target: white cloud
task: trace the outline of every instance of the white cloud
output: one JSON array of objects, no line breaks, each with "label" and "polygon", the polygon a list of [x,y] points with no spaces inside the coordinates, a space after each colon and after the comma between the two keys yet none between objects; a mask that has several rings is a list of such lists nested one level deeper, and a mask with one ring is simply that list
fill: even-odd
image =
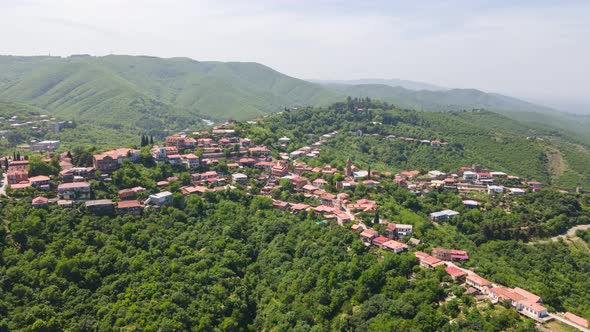
[{"label": "white cloud", "polygon": [[0,54],[57,54],[88,53],[102,55],[112,52],[120,54],[144,54],[169,57],[185,56],[201,60],[257,61],[294,76],[308,78],[341,79],[371,77],[396,77],[425,81],[452,87],[472,87],[518,95],[567,97],[586,96],[590,66],[590,29],[588,21],[590,5],[582,2],[561,3],[557,6],[536,4],[489,6],[471,1],[440,1],[429,3],[422,8],[402,2],[358,3],[295,1],[182,1],[130,0],[38,1],[16,2],[0,0]]}]

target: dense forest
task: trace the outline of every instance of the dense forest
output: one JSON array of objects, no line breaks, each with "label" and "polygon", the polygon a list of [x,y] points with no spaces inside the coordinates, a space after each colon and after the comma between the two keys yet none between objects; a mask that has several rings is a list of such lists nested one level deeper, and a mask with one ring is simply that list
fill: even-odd
[{"label": "dense forest", "polygon": [[[0,304],[0,330],[92,330],[133,329],[149,331],[210,330],[406,330],[498,330],[514,327],[530,330],[530,322],[522,321],[514,311],[490,307],[478,308],[470,297],[462,297],[460,289],[442,288],[440,282],[448,279],[444,271],[425,271],[417,268],[417,260],[410,254],[396,255],[382,252],[379,256],[369,251],[353,233],[339,226],[319,225],[313,221],[271,210],[269,198],[249,197],[235,190],[211,195],[206,202],[195,196],[188,198],[183,207],[169,207],[147,213],[141,218],[131,216],[112,218],[92,216],[82,208],[70,209],[31,210],[28,201],[3,202],[3,218],[10,216],[10,236],[2,232],[2,263],[0,269]],[[440,306],[440,301],[453,294],[460,296]],[[406,279],[413,272],[414,280]]]},{"label": "dense forest", "polygon": [[[32,187],[20,192],[9,191],[10,198],[3,198],[0,207],[0,307],[0,331],[181,331],[512,331],[535,331],[535,324],[507,306],[476,301],[440,267],[433,270],[420,268],[413,252],[417,250],[428,252],[434,247],[455,248],[468,251],[472,260],[461,264],[491,281],[511,287],[522,287],[542,297],[549,311],[570,311],[590,318],[590,286],[587,276],[590,266],[590,231],[578,231],[574,237],[551,240],[571,227],[590,223],[590,198],[589,194],[559,191],[551,187],[519,196],[458,193],[452,190],[432,190],[419,196],[396,184],[391,175],[382,175],[376,188],[360,184],[352,190],[336,190],[336,182],[342,179],[342,174],[303,174],[311,180],[322,176],[328,192],[346,192],[352,202],[362,198],[374,200],[379,207],[377,212],[360,214],[356,217],[380,232],[384,226],[374,222],[378,217],[395,223],[412,224],[414,237],[422,241],[401,255],[366,246],[348,224],[343,227],[306,212],[294,214],[273,208],[272,198],[257,195],[264,184],[257,180],[263,171],[255,168],[239,169],[251,179],[250,185],[196,195],[182,195],[179,188],[192,182],[188,170],[153,161],[146,145],[135,163],[127,160],[107,178],[98,175],[91,181],[92,199],[116,198],[119,189],[142,186],[148,189],[137,198],[161,191],[156,182],[174,176],[166,188],[174,193],[172,205],[145,209],[142,216],[122,215],[103,217],[92,214],[83,204],[72,208],[49,207],[33,210],[30,200],[46,193]],[[323,146],[320,157],[304,159],[311,165],[342,167],[349,155],[357,165],[383,171],[438,168],[447,171],[472,162],[534,178],[551,179],[545,167],[536,167],[548,142],[519,135],[522,126],[494,128],[497,115],[481,111],[439,114],[399,110],[369,101],[350,100],[327,110],[308,109],[289,111],[253,123],[235,123],[238,134],[273,148],[273,155],[319,140],[321,134],[337,130],[339,134]],[[296,191],[284,178],[272,193],[274,198],[317,206],[318,200]],[[37,155],[30,158],[29,173],[53,176],[51,186],[56,187],[59,168],[55,158],[48,164]],[[388,134],[449,142],[447,147],[434,147],[385,139]],[[72,149],[72,163],[82,166],[90,165],[96,149]],[[446,222],[430,222],[429,213],[444,209],[455,209],[460,215]],[[558,133],[527,126],[527,136],[561,138]],[[223,158],[211,169],[223,174],[231,174],[227,160]],[[284,148],[274,143],[285,134],[293,139],[292,146]],[[482,203],[478,209],[465,208],[463,199],[475,199]],[[481,122],[491,123],[487,131],[480,128]],[[410,235],[399,240],[410,244]]]}]

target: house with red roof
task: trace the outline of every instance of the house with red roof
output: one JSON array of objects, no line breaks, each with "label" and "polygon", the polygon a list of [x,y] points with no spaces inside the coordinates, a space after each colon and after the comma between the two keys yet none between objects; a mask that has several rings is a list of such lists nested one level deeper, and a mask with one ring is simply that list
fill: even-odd
[{"label": "house with red roof", "polygon": [[48,198],[42,197],[43,196],[38,196],[32,200],[32,204],[33,208],[45,208],[48,206],[48,202],[49,202]]},{"label": "house with red roof", "polygon": [[299,213],[299,212],[308,210],[310,207],[310,206],[306,204],[302,204],[300,203],[298,204],[292,204],[290,208],[293,213]]},{"label": "house with red roof", "polygon": [[360,234],[360,235],[364,242],[365,242],[370,244],[374,238],[378,237],[379,235],[378,231],[375,230],[371,228],[370,228],[363,230]]},{"label": "house with red roof", "polygon": [[446,261],[465,261],[469,260],[469,257],[467,252],[466,251],[451,249],[437,248],[433,248],[432,253],[433,256],[439,259]]},{"label": "house with red roof", "polygon": [[305,178],[299,177],[295,177],[290,179],[293,184],[293,186],[297,189],[302,189],[305,184],[307,184],[307,180]]},{"label": "house with red roof", "polygon": [[273,207],[283,211],[287,209],[289,205],[289,203],[284,201],[274,200],[273,199],[273,204],[272,202]]},{"label": "house with red roof", "polygon": [[49,176],[41,175],[38,176],[30,177],[29,182],[32,186],[39,187],[43,190],[49,190],[50,180]]},{"label": "house with red roof", "polygon": [[398,254],[408,249],[408,246],[404,243],[393,240],[390,240],[382,244],[383,249]]},{"label": "house with red roof", "polygon": [[517,308],[520,312],[525,314],[526,316],[531,315],[535,317],[536,318],[540,318],[545,317],[548,315],[548,311],[545,307],[538,303],[528,299],[519,302],[520,306],[520,309]]},{"label": "house with red roof", "polygon": [[184,195],[188,195],[195,194],[202,195],[206,192],[211,190],[206,187],[202,186],[186,186],[181,188],[181,193]]},{"label": "house with red roof", "polygon": [[117,204],[117,210],[120,215],[123,215],[127,214],[132,215],[138,215],[142,213],[142,207],[141,203],[137,200],[127,200],[125,201],[119,201]]},{"label": "house with red roof", "polygon": [[9,162],[9,171],[12,170],[24,170],[26,171],[29,164],[29,161],[27,160],[14,160]]},{"label": "house with red roof", "polygon": [[272,166],[271,171],[271,175],[278,177],[281,177],[287,175],[289,170],[287,166],[282,164],[280,164]]},{"label": "house with red roof", "polygon": [[118,197],[123,200],[132,198],[136,197],[136,192],[131,189],[123,189],[118,191]]},{"label": "house with red roof", "polygon": [[17,169],[9,168],[7,175],[7,180],[9,185],[17,184],[25,182],[28,183],[28,171],[25,169],[15,168]]},{"label": "house with red roof", "polygon": [[467,273],[461,269],[451,265],[450,265],[446,267],[445,270],[451,277],[453,281],[459,281],[463,280]]},{"label": "house with red roof", "polygon": [[126,158],[130,159],[131,161],[135,161],[139,158],[140,150],[136,150],[128,148],[121,148],[113,150],[107,151],[93,156],[93,165],[95,169],[104,173],[110,173],[118,169]]},{"label": "house with red roof", "polygon": [[589,328],[589,324],[588,320],[585,319],[569,312],[566,312],[562,317],[574,323],[575,324],[585,328]]},{"label": "house with red roof", "polygon": [[58,188],[57,188],[59,199],[64,200],[82,200],[90,198],[91,190],[91,185],[86,182],[75,182],[71,183],[66,183],[58,185]]},{"label": "house with red roof", "polygon": [[63,182],[67,183],[69,182],[73,182],[74,176],[74,174],[72,170],[68,169],[63,169],[65,170],[60,171],[60,177],[61,177]]},{"label": "house with red roof", "polygon": [[487,294],[489,289],[492,284],[491,282],[480,276],[476,274],[472,274],[466,277],[466,284],[477,289],[483,293],[483,294]]},{"label": "house with red roof", "polygon": [[311,183],[315,186],[321,189],[325,188],[324,187],[328,182],[322,178],[317,178]]},{"label": "house with red roof", "polygon": [[322,204],[329,206],[334,206],[334,202],[337,200],[337,196],[333,194],[325,192],[323,193],[322,193],[320,197]]},{"label": "house with red roof", "polygon": [[391,239],[388,238],[380,235],[373,239],[372,244],[377,246],[382,247],[383,244],[391,240]]},{"label": "house with red roof", "polygon": [[444,265],[444,262],[432,256],[426,254],[425,256],[423,255],[415,254],[416,256],[419,260],[419,265],[424,268],[432,269],[440,265]]}]

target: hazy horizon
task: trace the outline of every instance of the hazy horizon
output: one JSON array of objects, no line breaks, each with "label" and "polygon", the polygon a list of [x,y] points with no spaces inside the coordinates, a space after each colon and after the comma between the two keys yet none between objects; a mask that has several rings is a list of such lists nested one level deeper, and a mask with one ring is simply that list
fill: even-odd
[{"label": "hazy horizon", "polygon": [[18,55],[53,55],[90,54],[95,55],[122,54],[167,57],[187,57],[200,61],[240,61],[261,63],[288,75],[302,79],[349,80],[368,78],[397,78],[451,88],[472,88],[536,101],[554,107],[559,105],[584,110],[590,103],[590,21],[590,3],[582,1],[564,1],[557,4],[550,1],[424,1],[418,5],[404,2],[372,1],[367,2],[290,0],[279,1],[259,0],[246,3],[234,0],[221,2],[207,0],[195,1],[182,0],[167,2],[153,0],[97,1],[0,0],[0,53]]}]

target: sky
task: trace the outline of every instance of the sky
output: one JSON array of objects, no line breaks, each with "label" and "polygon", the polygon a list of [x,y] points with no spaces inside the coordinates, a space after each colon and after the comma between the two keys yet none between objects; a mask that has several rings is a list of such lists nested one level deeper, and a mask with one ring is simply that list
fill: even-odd
[{"label": "sky", "polygon": [[369,0],[357,1],[309,0],[166,0],[0,0],[0,54],[25,55],[115,54],[148,55],[166,57],[189,57],[197,60],[238,61],[259,62],[291,76],[307,79],[326,79],[397,78],[426,82],[450,88],[472,88],[501,93],[556,105],[577,105],[582,108],[590,104],[590,1],[562,0],[558,1],[456,0],[421,1]]}]

